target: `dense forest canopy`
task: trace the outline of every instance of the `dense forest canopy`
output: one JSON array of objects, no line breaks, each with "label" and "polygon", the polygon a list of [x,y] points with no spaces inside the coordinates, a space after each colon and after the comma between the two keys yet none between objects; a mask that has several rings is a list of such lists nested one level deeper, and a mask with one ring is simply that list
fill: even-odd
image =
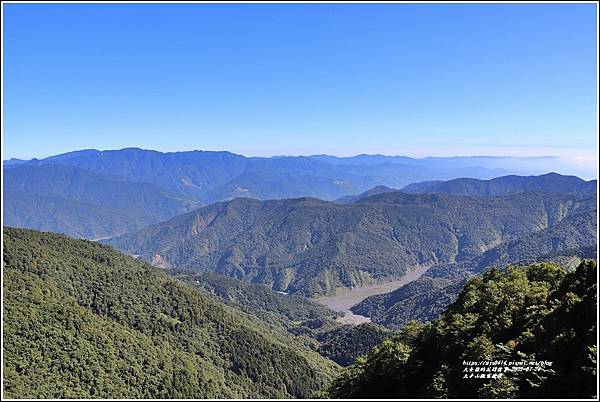
[{"label": "dense forest canopy", "polygon": [[343,314],[331,310],[309,299],[295,295],[287,295],[275,292],[265,285],[254,284],[228,277],[209,273],[195,273],[179,270],[171,270],[171,274],[194,287],[204,290],[226,303],[257,318],[263,324],[274,330],[285,330],[309,348],[343,366],[351,365],[358,356],[365,354],[386,338],[395,332],[377,324],[369,323],[358,325],[343,325],[335,319]]},{"label": "dense forest canopy", "polygon": [[[597,354],[597,267],[594,261],[588,260],[581,263],[576,270],[568,273],[558,265],[550,263],[538,263],[522,267],[510,266],[503,272],[494,268],[479,277],[472,278],[460,293],[456,301],[447,308],[440,318],[430,323],[410,322],[403,329],[401,334],[386,340],[366,356],[359,359],[332,383],[324,395],[335,398],[593,398],[597,396],[596,380]],[[523,361],[528,367],[541,367],[530,371],[504,371],[499,375],[483,378],[477,378],[466,363],[472,361]]]},{"label": "dense forest canopy", "polygon": [[65,236],[26,230],[5,228],[3,261],[4,323],[4,396],[14,398],[173,398],[308,397],[323,386],[339,368],[336,364],[308,348],[287,333],[274,331],[241,311],[228,306],[148,265],[97,243],[70,239]]}]

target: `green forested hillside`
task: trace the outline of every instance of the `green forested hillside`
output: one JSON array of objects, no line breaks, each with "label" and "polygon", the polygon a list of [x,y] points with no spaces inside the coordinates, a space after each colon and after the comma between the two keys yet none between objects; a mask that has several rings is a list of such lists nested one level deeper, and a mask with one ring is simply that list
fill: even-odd
[{"label": "green forested hillside", "polygon": [[312,319],[334,319],[340,314],[322,305],[301,296],[281,294],[274,291],[265,285],[253,284],[228,277],[211,273],[194,273],[187,271],[175,271],[171,274],[179,279],[186,282],[195,287],[199,287],[240,308],[250,313],[261,315],[263,319],[267,320],[275,315],[283,319],[293,322]]},{"label": "green forested hillside", "polygon": [[597,232],[597,210],[593,208],[567,217],[554,225],[515,240],[503,243],[470,260],[459,263],[443,264],[432,267],[420,278],[392,292],[369,297],[351,308],[354,313],[369,316],[373,321],[389,327],[401,327],[413,319],[427,321],[435,319],[458,294],[470,276],[476,275],[493,266],[503,267],[509,264],[523,264],[538,261],[559,261],[563,263],[576,264],[583,258],[596,258]]},{"label": "green forested hillside", "polygon": [[160,261],[162,266],[214,272],[252,282],[265,284],[277,290],[311,296],[331,293],[338,287],[353,287],[401,277],[407,270],[419,266],[427,266],[468,261],[501,244],[549,227],[582,209],[588,210],[596,204],[594,195],[583,199],[578,195],[530,193],[491,198],[459,197],[434,194],[412,195],[394,192],[371,196],[349,205],[341,205],[310,198],[262,201],[244,198],[211,205],[139,231],[108,240],[110,244],[128,253],[139,255],[147,261]]},{"label": "green forested hillside", "polygon": [[194,287],[213,295],[219,300],[244,312],[254,317],[272,330],[287,332],[294,335],[298,341],[315,351],[319,351],[320,342],[317,338],[322,335],[335,330],[342,325],[335,321],[339,314],[309,299],[296,295],[287,295],[278,293],[264,285],[248,283],[237,279],[211,273],[192,273],[188,271],[173,270],[169,271],[179,279]]},{"label": "green forested hillside", "polygon": [[315,302],[300,296],[280,294],[263,285],[248,283],[232,278],[210,273],[192,273],[184,271],[172,271],[173,275],[195,287],[203,289],[216,296],[221,300],[255,317],[273,330],[284,330],[296,336],[296,340],[341,365],[346,366],[353,363],[358,356],[366,354],[384,339],[391,336],[394,332],[382,326],[370,323],[358,325],[343,325],[334,320],[342,313],[337,313]]},{"label": "green forested hillside", "polygon": [[[580,264],[575,271],[567,273],[560,266],[549,263],[538,263],[523,267],[511,266],[504,272],[492,268],[481,277],[472,278],[438,320],[428,324],[412,322],[405,326],[400,335],[386,340],[369,354],[347,369],[325,392],[326,396],[338,398],[596,398],[597,360],[597,270],[595,261],[587,261]],[[465,370],[464,361],[492,361],[497,360],[535,362],[552,362],[539,371],[504,371],[499,378],[463,378],[475,373]]]},{"label": "green forested hillside", "polygon": [[344,367],[354,363],[357,358],[368,353],[385,339],[392,336],[397,331],[390,330],[382,326],[371,323],[366,323],[358,325],[344,325],[330,330],[317,332],[316,337],[320,342],[318,350],[320,354],[333,360]]},{"label": "green forested hillside", "polygon": [[292,336],[271,330],[243,312],[227,306],[146,264],[97,243],[70,239],[65,236],[18,229],[5,228],[3,261],[4,333],[4,398],[72,398],[91,397],[114,398],[309,397],[338,370],[335,364],[306,348]]}]

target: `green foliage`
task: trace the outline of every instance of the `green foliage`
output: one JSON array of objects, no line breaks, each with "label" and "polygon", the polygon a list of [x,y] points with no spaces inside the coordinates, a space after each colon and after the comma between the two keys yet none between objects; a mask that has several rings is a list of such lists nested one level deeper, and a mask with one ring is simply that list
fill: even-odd
[{"label": "green foliage", "polygon": [[384,388],[398,380],[397,374],[410,356],[414,343],[428,326],[420,323],[410,322],[401,333],[391,338],[386,339],[366,356],[359,357],[353,365],[344,369],[340,376],[334,380],[330,386],[324,391],[327,396],[333,398],[352,398],[356,397],[377,398],[384,394],[376,388]]},{"label": "green foliage", "polygon": [[4,229],[4,373],[4,396],[14,398],[74,398],[91,397],[114,398],[173,398],[310,397],[337,370],[336,365],[307,349],[292,336],[270,330],[244,313],[227,306],[150,266],[97,243],[72,240],[64,236],[17,229]]},{"label": "green foliage", "polygon": [[[340,205],[309,198],[261,201],[245,198],[214,204],[139,231],[108,240],[108,244],[149,261],[159,255],[170,267],[212,272],[270,286],[274,289],[309,296],[328,294],[340,287],[358,287],[389,279],[397,279],[416,266],[438,266],[467,263],[494,247],[532,234],[581,212],[594,210],[595,198],[582,200],[576,195],[530,193],[491,198],[479,198],[438,195],[409,195],[398,192],[373,195],[354,204]],[[563,241],[567,247],[580,246],[565,234]],[[593,239],[587,232],[579,236],[585,238],[587,247]],[[547,252],[556,250],[550,246]]]},{"label": "green foliage", "polygon": [[297,295],[290,295],[278,293],[264,285],[250,283],[224,276],[211,273],[194,273],[187,271],[173,270],[172,274],[179,279],[195,287],[200,288],[217,296],[224,301],[248,313],[255,315],[265,321],[277,320],[285,322],[287,326],[299,327],[303,321],[312,320],[333,320],[341,314],[311,300]]},{"label": "green foliage", "polygon": [[376,324],[342,325],[334,320],[342,313],[337,313],[313,301],[300,296],[280,294],[263,285],[253,284],[227,277],[210,273],[192,273],[185,271],[173,270],[172,275],[195,287],[209,292],[228,304],[254,316],[274,331],[283,330],[295,335],[297,340],[313,350],[343,366],[351,365],[358,356],[366,354],[386,338],[392,336],[394,332]]},{"label": "green foliage", "polygon": [[479,274],[492,266],[502,267],[508,264],[526,264],[537,261],[555,261],[570,267],[577,266],[583,258],[595,258],[596,254],[597,210],[593,208],[566,217],[554,225],[511,241],[504,242],[469,260],[458,263],[437,265],[431,268],[420,278],[390,293],[369,297],[352,308],[353,313],[369,316],[373,321],[389,327],[400,327],[410,320],[415,319],[426,321],[436,319],[455,298],[462,289],[469,277]]},{"label": "green foliage", "polygon": [[321,343],[318,350],[320,354],[329,358],[343,366],[347,366],[353,363],[359,356],[368,354],[370,351],[388,337],[393,336],[394,332],[375,324],[367,323],[359,325],[345,325],[335,329],[316,334],[316,337]]},{"label": "green foliage", "polygon": [[[549,263],[540,263],[522,267],[511,266],[504,272],[494,269],[489,270],[483,276],[470,279],[456,299],[436,321],[413,329],[414,324],[406,325],[399,336],[386,340],[364,359],[359,360],[332,383],[323,395],[339,398],[569,398],[592,398],[596,396],[597,276],[596,262],[588,260],[580,264],[575,271],[568,273],[559,266]],[[463,360],[551,361],[552,365],[540,371],[520,372],[509,372],[499,379],[463,379]]]}]

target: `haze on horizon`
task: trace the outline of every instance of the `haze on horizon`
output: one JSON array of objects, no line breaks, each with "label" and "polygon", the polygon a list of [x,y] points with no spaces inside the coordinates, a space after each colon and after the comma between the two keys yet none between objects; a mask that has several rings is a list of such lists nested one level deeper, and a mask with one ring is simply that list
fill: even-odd
[{"label": "haze on horizon", "polygon": [[[511,166],[516,170],[523,169],[521,174],[528,174],[537,175],[552,172],[569,175],[574,175],[586,180],[598,179],[597,157],[568,157],[552,155],[528,155],[510,154],[488,155],[484,154],[474,155],[420,155],[371,153],[340,154],[332,153],[292,154],[264,155],[250,155],[237,152],[232,153],[248,157],[264,157],[268,158],[287,157],[306,157],[333,156],[343,158],[347,157],[366,156],[407,157],[415,159],[440,158],[499,158],[497,163],[491,162],[498,168],[510,170]],[[166,150],[147,149],[136,147],[127,147],[119,149],[100,149],[90,148],[78,150],[72,150],[59,154],[23,159],[28,160],[36,159],[42,160],[48,157],[86,151],[123,151],[129,149],[167,153],[190,152],[232,152],[227,150],[216,150],[196,149],[164,151]],[[503,161],[504,158],[509,158],[510,162]]]},{"label": "haze on horizon", "polygon": [[40,158],[80,149],[117,149],[132,147],[165,151],[224,150],[248,156],[331,154],[341,156],[361,154],[401,155],[421,158],[428,156],[556,156],[573,168],[588,171],[587,177],[597,177],[597,103],[596,4],[103,4],[4,4],[4,101],[3,160]]}]

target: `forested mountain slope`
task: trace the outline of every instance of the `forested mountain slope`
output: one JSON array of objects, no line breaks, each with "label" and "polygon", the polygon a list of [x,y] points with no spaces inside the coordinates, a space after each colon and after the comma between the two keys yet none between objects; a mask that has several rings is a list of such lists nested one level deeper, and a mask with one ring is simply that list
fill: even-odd
[{"label": "forested mountain slope", "polygon": [[375,322],[391,327],[401,327],[412,319],[427,321],[435,319],[454,299],[470,276],[477,275],[492,267],[503,267],[509,264],[522,264],[538,261],[549,261],[561,256],[563,261],[572,259],[579,260],[583,258],[596,258],[597,236],[597,211],[595,207],[574,214],[545,229],[499,245],[470,260],[455,264],[444,264],[433,267],[420,278],[392,292],[386,294],[371,296],[352,308],[352,312],[370,317]]},{"label": "forested mountain slope", "polygon": [[[595,261],[586,261],[570,274],[555,264],[535,264],[524,267],[510,267],[504,272],[494,269],[487,271],[483,276],[471,279],[460,293],[456,301],[446,309],[439,319],[429,324],[413,322],[404,327],[401,335],[385,341],[368,355],[346,370],[325,392],[325,396],[338,398],[597,398],[597,271]],[[491,361],[524,362],[531,370],[515,371],[507,370],[484,372],[485,378],[478,378],[483,372],[469,370],[472,366],[464,365],[465,361]],[[551,365],[540,366],[541,362],[550,362]]]},{"label": "forested mountain slope", "polygon": [[392,192],[369,197],[346,206],[309,198],[261,201],[241,198],[229,202],[213,204],[139,231],[108,240],[109,244],[161,266],[214,272],[270,286],[276,290],[310,296],[331,293],[338,287],[361,286],[379,280],[399,278],[410,268],[468,261],[504,242],[511,241],[551,226],[580,210],[589,210],[595,203],[595,197],[582,198],[577,195],[534,193],[517,194],[505,197],[481,198],[438,195],[414,195]]},{"label": "forested mountain slope", "polygon": [[322,305],[301,296],[278,293],[264,285],[249,283],[233,278],[212,273],[194,273],[187,271],[173,270],[170,274],[194,287],[200,288],[245,311],[260,316],[264,321],[274,320],[280,321],[284,319],[291,323],[297,324],[301,321],[319,319],[329,319],[334,320],[339,314]]},{"label": "forested mountain slope", "polygon": [[308,397],[321,388],[337,369],[335,364],[305,347],[293,337],[269,329],[257,320],[169,276],[155,268],[96,243],[70,239],[65,236],[18,229],[5,228],[3,261],[4,333],[4,398],[195,398]]},{"label": "forested mountain slope", "polygon": [[253,284],[232,278],[211,273],[192,273],[185,271],[173,270],[171,274],[190,285],[207,291],[226,303],[256,317],[265,325],[274,330],[284,330],[296,336],[296,340],[341,365],[346,366],[353,363],[358,356],[366,354],[374,347],[395,332],[382,326],[370,323],[358,325],[342,325],[334,319],[341,315],[313,301],[297,295],[287,295],[276,292],[264,285]]}]

